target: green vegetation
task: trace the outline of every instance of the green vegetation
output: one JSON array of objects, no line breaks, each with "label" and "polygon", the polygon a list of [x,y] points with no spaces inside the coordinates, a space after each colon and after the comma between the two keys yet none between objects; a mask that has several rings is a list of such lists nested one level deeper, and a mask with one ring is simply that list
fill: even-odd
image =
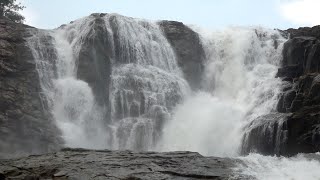
[{"label": "green vegetation", "polygon": [[25,18],[19,13],[19,11],[24,9],[25,8],[21,3],[17,3],[16,0],[0,0],[0,17],[5,17],[15,22],[20,23],[24,22]]}]

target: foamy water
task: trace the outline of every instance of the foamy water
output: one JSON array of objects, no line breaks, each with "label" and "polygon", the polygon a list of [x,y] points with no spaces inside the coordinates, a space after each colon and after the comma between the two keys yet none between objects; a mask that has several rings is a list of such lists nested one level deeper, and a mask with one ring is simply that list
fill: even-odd
[{"label": "foamy water", "polygon": [[243,174],[248,176],[253,177],[259,180],[320,180],[320,164],[319,159],[317,160],[312,159],[304,157],[305,156],[301,154],[291,158],[265,156],[257,154],[251,154],[247,156],[240,158],[244,163],[240,165],[236,170],[241,172]]},{"label": "foamy water", "polygon": [[186,100],[176,108],[173,114],[173,118],[168,122],[164,128],[162,141],[160,143],[160,149],[164,151],[181,150],[188,150],[200,152],[204,155],[217,156],[226,157],[224,156],[235,157],[239,155],[241,140],[243,136],[243,128],[250,123],[257,117],[269,113],[274,110],[281,90],[281,80],[274,78],[277,71],[281,58],[282,46],[285,41],[277,31],[259,28],[249,28],[233,27],[221,31],[205,32],[199,31],[202,36],[202,42],[206,53],[207,61],[205,67],[205,73],[203,79],[203,92],[196,92],[192,95],[185,98]]}]

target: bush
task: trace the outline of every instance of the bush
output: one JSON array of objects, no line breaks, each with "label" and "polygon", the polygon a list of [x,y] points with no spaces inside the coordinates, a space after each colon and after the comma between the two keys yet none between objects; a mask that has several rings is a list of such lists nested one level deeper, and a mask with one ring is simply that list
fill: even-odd
[{"label": "bush", "polygon": [[20,4],[22,3],[17,3],[16,0],[0,0],[0,17],[4,17],[9,19],[15,22],[20,23],[24,22],[25,18],[17,11],[22,10],[25,8],[25,7]]}]

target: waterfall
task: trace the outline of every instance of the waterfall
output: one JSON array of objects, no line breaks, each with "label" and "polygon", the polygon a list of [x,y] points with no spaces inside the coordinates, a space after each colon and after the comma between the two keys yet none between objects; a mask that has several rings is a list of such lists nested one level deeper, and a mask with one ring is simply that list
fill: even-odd
[{"label": "waterfall", "polygon": [[190,90],[181,73],[177,64],[174,52],[167,40],[158,26],[154,23],[117,16],[108,17],[111,24],[114,24],[114,32],[117,36],[115,43],[117,45],[116,52],[116,64],[112,71],[111,81],[112,85],[111,92],[111,106],[113,137],[116,137],[113,146],[119,149],[128,149],[143,150],[152,149],[161,135],[162,124],[169,118],[171,111],[176,104],[181,101],[184,96]]},{"label": "waterfall", "polygon": [[[292,158],[272,157],[252,154],[252,149],[261,152],[260,145],[264,149],[271,149],[272,154],[280,154],[283,144],[286,140],[287,133],[284,129],[286,114],[277,113],[275,109],[283,86],[281,79],[275,77],[282,58],[282,48],[286,39],[276,30],[265,29],[260,27],[231,27],[218,31],[207,31],[196,27],[192,27],[199,35],[205,55],[205,62],[201,80],[201,86],[192,91],[177,61],[176,53],[157,23],[113,14],[93,14],[90,16],[77,20],[53,30],[44,30],[30,29],[31,36],[27,39],[27,43],[34,57],[42,90],[40,94],[44,108],[49,110],[61,134],[66,146],[94,149],[103,149],[145,151],[195,151],[204,155],[239,158],[242,162],[233,170],[258,179],[292,178],[313,179],[320,176],[318,172],[314,171],[305,177],[301,170],[317,169],[320,164],[300,155]],[[245,157],[238,157],[244,154],[250,154]]]},{"label": "waterfall", "polygon": [[258,117],[269,113],[275,110],[282,83],[280,79],[276,79],[275,77],[281,58],[282,47],[285,40],[278,31],[259,28],[252,28],[232,27],[221,31],[208,32],[200,29],[196,29],[202,37],[202,41],[206,54],[206,67],[203,79],[203,90],[188,97],[182,104],[178,105],[173,114],[173,118],[165,126],[160,149],[165,151],[182,150],[189,150],[199,152],[205,155],[216,156],[238,156],[240,152],[241,141],[244,133],[243,129]]},{"label": "waterfall", "polygon": [[200,29],[196,29],[200,35],[206,56],[205,69],[201,83],[203,88],[199,91],[190,93],[190,89],[177,63],[175,53],[171,46],[156,23],[121,16],[114,14],[94,14],[53,30],[32,30],[33,35],[27,41],[36,61],[43,93],[43,104],[51,111],[57,125],[60,129],[67,146],[101,149],[103,148],[118,149],[149,150],[153,149],[162,151],[175,150],[190,150],[199,152],[206,155],[225,156],[234,156],[238,155],[244,133],[243,129],[259,117],[273,111],[281,88],[281,80],[274,78],[281,58],[282,45],[285,40],[278,31],[259,28],[248,28],[234,27],[219,31],[206,32]]},{"label": "waterfall", "polygon": [[[42,88],[45,99],[44,103],[51,112],[56,123],[62,132],[63,139],[65,140],[66,145],[71,147],[98,148],[106,148],[108,135],[103,127],[104,125],[102,114],[99,110],[94,98],[93,92],[87,83],[76,78],[76,61],[77,51],[79,51],[79,46],[81,46],[79,39],[87,33],[86,29],[80,32],[78,37],[72,37],[69,33],[59,29],[51,31],[43,30],[34,30],[33,35],[27,41],[35,59],[40,79],[40,84]],[[88,20],[78,25],[78,29],[88,23]]]},{"label": "waterfall", "polygon": [[[173,50],[156,23],[110,14],[100,15],[94,14],[88,17],[83,18],[54,30],[32,30],[32,35],[27,41],[35,59],[43,93],[43,101],[47,106],[61,131],[66,146],[96,149],[102,149],[106,148],[115,149],[150,150],[155,146],[157,140],[161,135],[161,129],[164,122],[170,117],[170,113],[175,106],[189,92],[189,87],[182,74],[177,64]],[[105,73],[106,69],[100,68],[106,63],[110,63],[112,68],[110,74]],[[93,64],[94,73],[87,69],[92,67],[88,64]],[[99,47],[95,47],[94,41],[101,43]],[[105,85],[109,80],[110,86]],[[109,97],[107,102],[103,98]],[[107,43],[100,39],[105,38]],[[98,82],[93,78],[98,78]]]},{"label": "waterfall", "polygon": [[[278,31],[265,29],[259,27],[253,28],[233,27],[220,31],[205,31],[201,29],[195,29],[200,36],[206,58],[200,90],[192,92],[177,62],[175,53],[159,26],[155,23],[114,14],[94,14],[53,30],[32,30],[32,36],[27,41],[35,59],[41,83],[44,108],[48,108],[61,132],[67,146],[100,149],[108,148],[114,149],[151,150],[167,151],[178,150],[188,150],[200,152],[205,155],[224,156],[235,156],[239,155],[242,138],[247,136],[252,124],[262,116],[274,111],[281,88],[281,79],[274,78],[281,59],[282,46],[285,40]],[[250,144],[246,137],[243,144]]]}]

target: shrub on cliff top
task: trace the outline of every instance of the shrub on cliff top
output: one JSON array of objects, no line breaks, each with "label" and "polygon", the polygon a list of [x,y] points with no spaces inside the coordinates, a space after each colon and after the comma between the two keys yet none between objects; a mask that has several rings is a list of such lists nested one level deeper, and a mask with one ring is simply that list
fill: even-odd
[{"label": "shrub on cliff top", "polygon": [[25,18],[17,11],[24,9],[25,7],[20,4],[22,3],[17,3],[16,0],[0,0],[0,17],[4,17],[9,19],[13,21],[18,23],[22,23],[24,20]]}]

